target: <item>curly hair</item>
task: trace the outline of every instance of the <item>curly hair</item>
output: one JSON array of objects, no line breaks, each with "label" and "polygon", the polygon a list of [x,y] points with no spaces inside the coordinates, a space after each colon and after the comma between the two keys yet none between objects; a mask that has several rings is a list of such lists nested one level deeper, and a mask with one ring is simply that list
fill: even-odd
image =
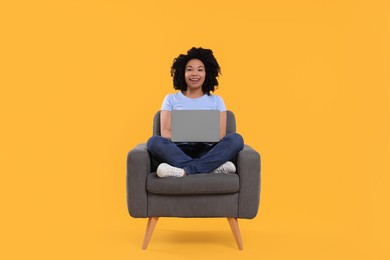
[{"label": "curly hair", "polygon": [[171,76],[173,77],[173,81],[174,89],[183,91],[187,91],[187,85],[185,79],[185,68],[188,62],[192,59],[198,59],[202,61],[205,66],[206,74],[205,80],[202,86],[202,89],[205,94],[210,95],[210,92],[215,90],[219,83],[218,82],[217,77],[221,74],[221,70],[217,61],[213,54],[212,49],[197,48],[193,47],[188,51],[186,55],[181,54],[176,58],[174,59],[173,64],[171,68]]}]

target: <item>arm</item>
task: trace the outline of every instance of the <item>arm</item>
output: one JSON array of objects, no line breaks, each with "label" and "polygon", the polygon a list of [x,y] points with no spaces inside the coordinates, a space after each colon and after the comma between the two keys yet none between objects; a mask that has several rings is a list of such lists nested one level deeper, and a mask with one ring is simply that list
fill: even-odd
[{"label": "arm", "polygon": [[166,138],[171,139],[171,111],[161,110],[160,117],[160,124],[161,136]]},{"label": "arm", "polygon": [[227,112],[225,111],[220,113],[220,138],[221,140],[224,136],[225,138],[226,133],[227,121]]},{"label": "arm", "polygon": [[147,177],[151,170],[150,156],[147,150],[146,144],[139,144],[128,153],[127,160],[127,198],[128,210],[131,216],[136,218],[140,217],[142,218],[147,217],[147,192],[145,188],[146,184]]},{"label": "arm", "polygon": [[261,180],[260,175],[261,165],[260,154],[255,150],[249,146],[245,145],[243,150],[238,153],[237,160],[237,172],[239,176],[240,181],[239,202],[239,217],[242,218],[251,219],[255,217],[258,211],[260,199],[260,190]]}]

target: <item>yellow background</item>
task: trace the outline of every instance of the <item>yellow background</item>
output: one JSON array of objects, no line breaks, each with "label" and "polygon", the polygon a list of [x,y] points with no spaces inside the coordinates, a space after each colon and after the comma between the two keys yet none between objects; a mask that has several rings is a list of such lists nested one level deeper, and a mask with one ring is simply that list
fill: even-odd
[{"label": "yellow background", "polygon": [[[366,0],[228,1],[217,0],[179,1],[70,1],[1,1],[0,6],[0,106],[1,120],[0,151],[1,259],[295,259],[389,259],[389,215],[390,135],[390,7],[387,1]],[[169,70],[173,59],[193,46],[212,48],[223,70],[219,88],[215,93],[223,97],[228,108],[235,112],[239,131],[247,143],[262,154],[262,189],[260,210],[256,219],[239,221],[245,250],[238,252],[227,221],[223,219],[160,219],[147,251],[140,250],[147,220],[130,218],[126,209],[125,172],[127,152],[137,144],[145,142],[151,134],[152,118],[167,93],[173,93]]]}]

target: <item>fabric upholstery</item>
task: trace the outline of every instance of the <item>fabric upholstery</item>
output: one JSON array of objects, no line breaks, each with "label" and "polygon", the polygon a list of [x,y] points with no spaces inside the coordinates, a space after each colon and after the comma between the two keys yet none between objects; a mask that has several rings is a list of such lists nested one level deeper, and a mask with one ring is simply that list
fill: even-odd
[{"label": "fabric upholstery", "polygon": [[259,153],[249,146],[245,145],[243,150],[238,154],[237,159],[237,172],[239,176],[240,182],[240,186],[239,201],[238,205],[239,209],[239,218],[247,218],[251,219],[255,217],[258,211],[260,198],[260,170],[261,164],[260,157]]},{"label": "fabric upholstery", "polygon": [[199,195],[165,195],[149,193],[148,198],[148,213],[149,217],[158,217],[156,216],[165,217],[238,217],[238,193],[231,194]]},{"label": "fabric upholstery", "polygon": [[128,209],[131,216],[136,217],[147,217],[147,191],[145,190],[147,177],[150,173],[150,157],[145,144],[139,144],[128,153],[127,162],[127,195]]},{"label": "fabric upholstery", "polygon": [[148,175],[146,186],[147,191],[152,193],[159,194],[218,194],[235,193],[239,191],[239,180],[238,175],[234,173],[230,174],[212,173],[189,175],[183,178],[159,178],[155,173]]}]

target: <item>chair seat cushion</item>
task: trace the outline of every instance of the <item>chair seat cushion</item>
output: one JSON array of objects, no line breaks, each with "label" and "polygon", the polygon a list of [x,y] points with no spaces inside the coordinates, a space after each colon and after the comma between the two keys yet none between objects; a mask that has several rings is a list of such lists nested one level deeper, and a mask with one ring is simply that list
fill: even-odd
[{"label": "chair seat cushion", "polygon": [[235,193],[239,191],[239,178],[237,174],[233,174],[211,173],[189,175],[182,177],[168,177],[162,178],[158,177],[156,173],[150,173],[147,179],[146,187],[147,191],[152,193],[159,194],[173,195],[174,194],[224,194]]}]

